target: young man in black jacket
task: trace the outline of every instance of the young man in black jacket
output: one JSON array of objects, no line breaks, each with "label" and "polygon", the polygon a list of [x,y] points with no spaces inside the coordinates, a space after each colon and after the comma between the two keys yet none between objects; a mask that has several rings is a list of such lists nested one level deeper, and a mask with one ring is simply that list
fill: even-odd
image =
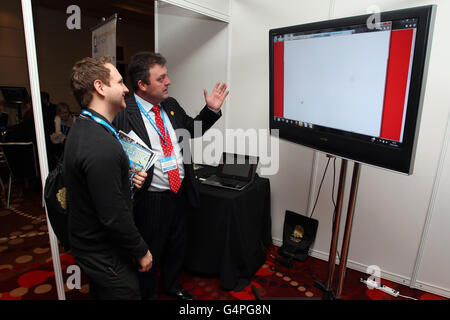
[{"label": "young man in black jacket", "polygon": [[[118,112],[125,108],[124,96],[129,92],[119,73],[108,58],[85,58],[75,64],[72,70],[71,81],[72,91],[83,109],[80,119],[73,126],[66,142],[64,164],[64,178],[67,190],[69,217],[69,237],[74,258],[89,279],[90,287],[90,299],[141,299],[138,280],[138,271],[147,272],[152,266],[152,256],[147,245],[138,231],[133,220],[129,173],[129,160],[118,139],[117,134],[111,123]],[[133,181],[137,188],[142,187],[146,173],[137,173]]]}]

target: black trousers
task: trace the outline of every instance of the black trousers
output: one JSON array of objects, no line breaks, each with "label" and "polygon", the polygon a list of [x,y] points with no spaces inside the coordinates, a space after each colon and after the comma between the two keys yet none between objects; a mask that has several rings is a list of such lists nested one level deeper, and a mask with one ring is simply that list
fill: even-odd
[{"label": "black trousers", "polygon": [[159,192],[153,192],[145,191],[145,194],[141,194],[138,201],[136,201],[134,210],[135,216],[135,222],[137,227],[148,246],[153,257],[153,265],[151,270],[146,273],[139,273],[139,280],[143,299],[156,299],[158,290],[157,272],[159,264],[162,290],[166,293],[174,292],[180,288],[178,280],[183,265],[186,245],[186,217],[187,199],[185,191],[184,182],[181,187],[177,195],[171,191]]},{"label": "black trousers", "polygon": [[113,249],[108,251],[92,252],[81,251],[73,248],[72,253],[77,263],[89,279],[89,299],[94,300],[140,300],[141,298],[139,287],[138,272],[138,265],[132,261],[130,257],[125,254]]}]

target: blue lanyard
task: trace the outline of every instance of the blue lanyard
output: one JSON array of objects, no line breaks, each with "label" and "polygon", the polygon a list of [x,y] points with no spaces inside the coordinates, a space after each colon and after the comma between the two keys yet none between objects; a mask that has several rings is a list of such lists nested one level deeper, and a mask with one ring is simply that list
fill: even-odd
[{"label": "blue lanyard", "polygon": [[67,121],[63,121],[61,118],[61,130],[63,134],[67,135],[70,128],[68,124],[70,123],[70,117]]},{"label": "blue lanyard", "polygon": [[64,135],[67,135],[69,130],[69,127],[65,125],[61,125],[61,130]]},{"label": "blue lanyard", "polygon": [[165,119],[163,110],[160,110],[160,112],[162,119],[164,127],[164,137],[161,132],[157,126],[155,122],[150,116],[146,110],[145,112],[145,110],[139,102],[139,101],[136,100],[138,106],[140,110],[149,121],[151,125],[152,125],[164,142],[167,146],[166,138],[168,131],[165,123]]},{"label": "blue lanyard", "polygon": [[[123,147],[122,141],[121,141],[119,136],[116,130],[104,120],[99,118],[95,116],[90,112],[86,110],[83,110],[81,114],[89,117],[96,122],[104,126],[112,132]],[[131,187],[133,187],[133,183],[132,180],[134,176],[134,174],[133,172],[130,179],[131,181]],[[130,159],[129,161],[129,165],[130,169],[132,169],[132,165]],[[134,195],[134,193],[133,192],[132,195],[132,199]],[[128,159],[128,154],[127,157]]]},{"label": "blue lanyard", "polygon": [[83,115],[88,116],[93,120],[98,123],[104,126],[108,129],[114,134],[117,139],[121,144],[122,146],[122,143],[116,130],[104,120],[99,118],[95,116],[90,112],[86,110],[83,110],[82,113]]}]

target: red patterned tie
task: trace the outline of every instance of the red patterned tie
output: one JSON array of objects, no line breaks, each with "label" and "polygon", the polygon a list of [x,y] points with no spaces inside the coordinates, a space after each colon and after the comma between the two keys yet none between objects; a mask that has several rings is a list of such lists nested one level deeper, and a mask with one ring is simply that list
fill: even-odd
[{"label": "red patterned tie", "polygon": [[[155,121],[158,128],[160,132],[164,137],[166,141],[166,144],[161,136],[159,136],[165,158],[171,156],[173,152],[173,148],[169,133],[167,131],[167,137],[165,131],[164,126],[160,112],[160,106],[158,105],[152,108],[155,114]],[[181,182],[178,167],[177,168],[168,172],[169,182],[171,190],[176,194],[177,194],[181,186]]]}]

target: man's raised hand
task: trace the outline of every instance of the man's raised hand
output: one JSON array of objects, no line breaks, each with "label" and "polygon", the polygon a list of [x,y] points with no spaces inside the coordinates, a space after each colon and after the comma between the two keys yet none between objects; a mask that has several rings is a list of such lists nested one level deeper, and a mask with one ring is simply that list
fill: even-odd
[{"label": "man's raised hand", "polygon": [[220,82],[217,82],[210,96],[208,93],[206,89],[204,89],[204,95],[206,103],[207,104],[209,108],[216,110],[220,109],[222,105],[224,100],[229,93],[229,89],[228,91],[226,83],[221,84]]}]

